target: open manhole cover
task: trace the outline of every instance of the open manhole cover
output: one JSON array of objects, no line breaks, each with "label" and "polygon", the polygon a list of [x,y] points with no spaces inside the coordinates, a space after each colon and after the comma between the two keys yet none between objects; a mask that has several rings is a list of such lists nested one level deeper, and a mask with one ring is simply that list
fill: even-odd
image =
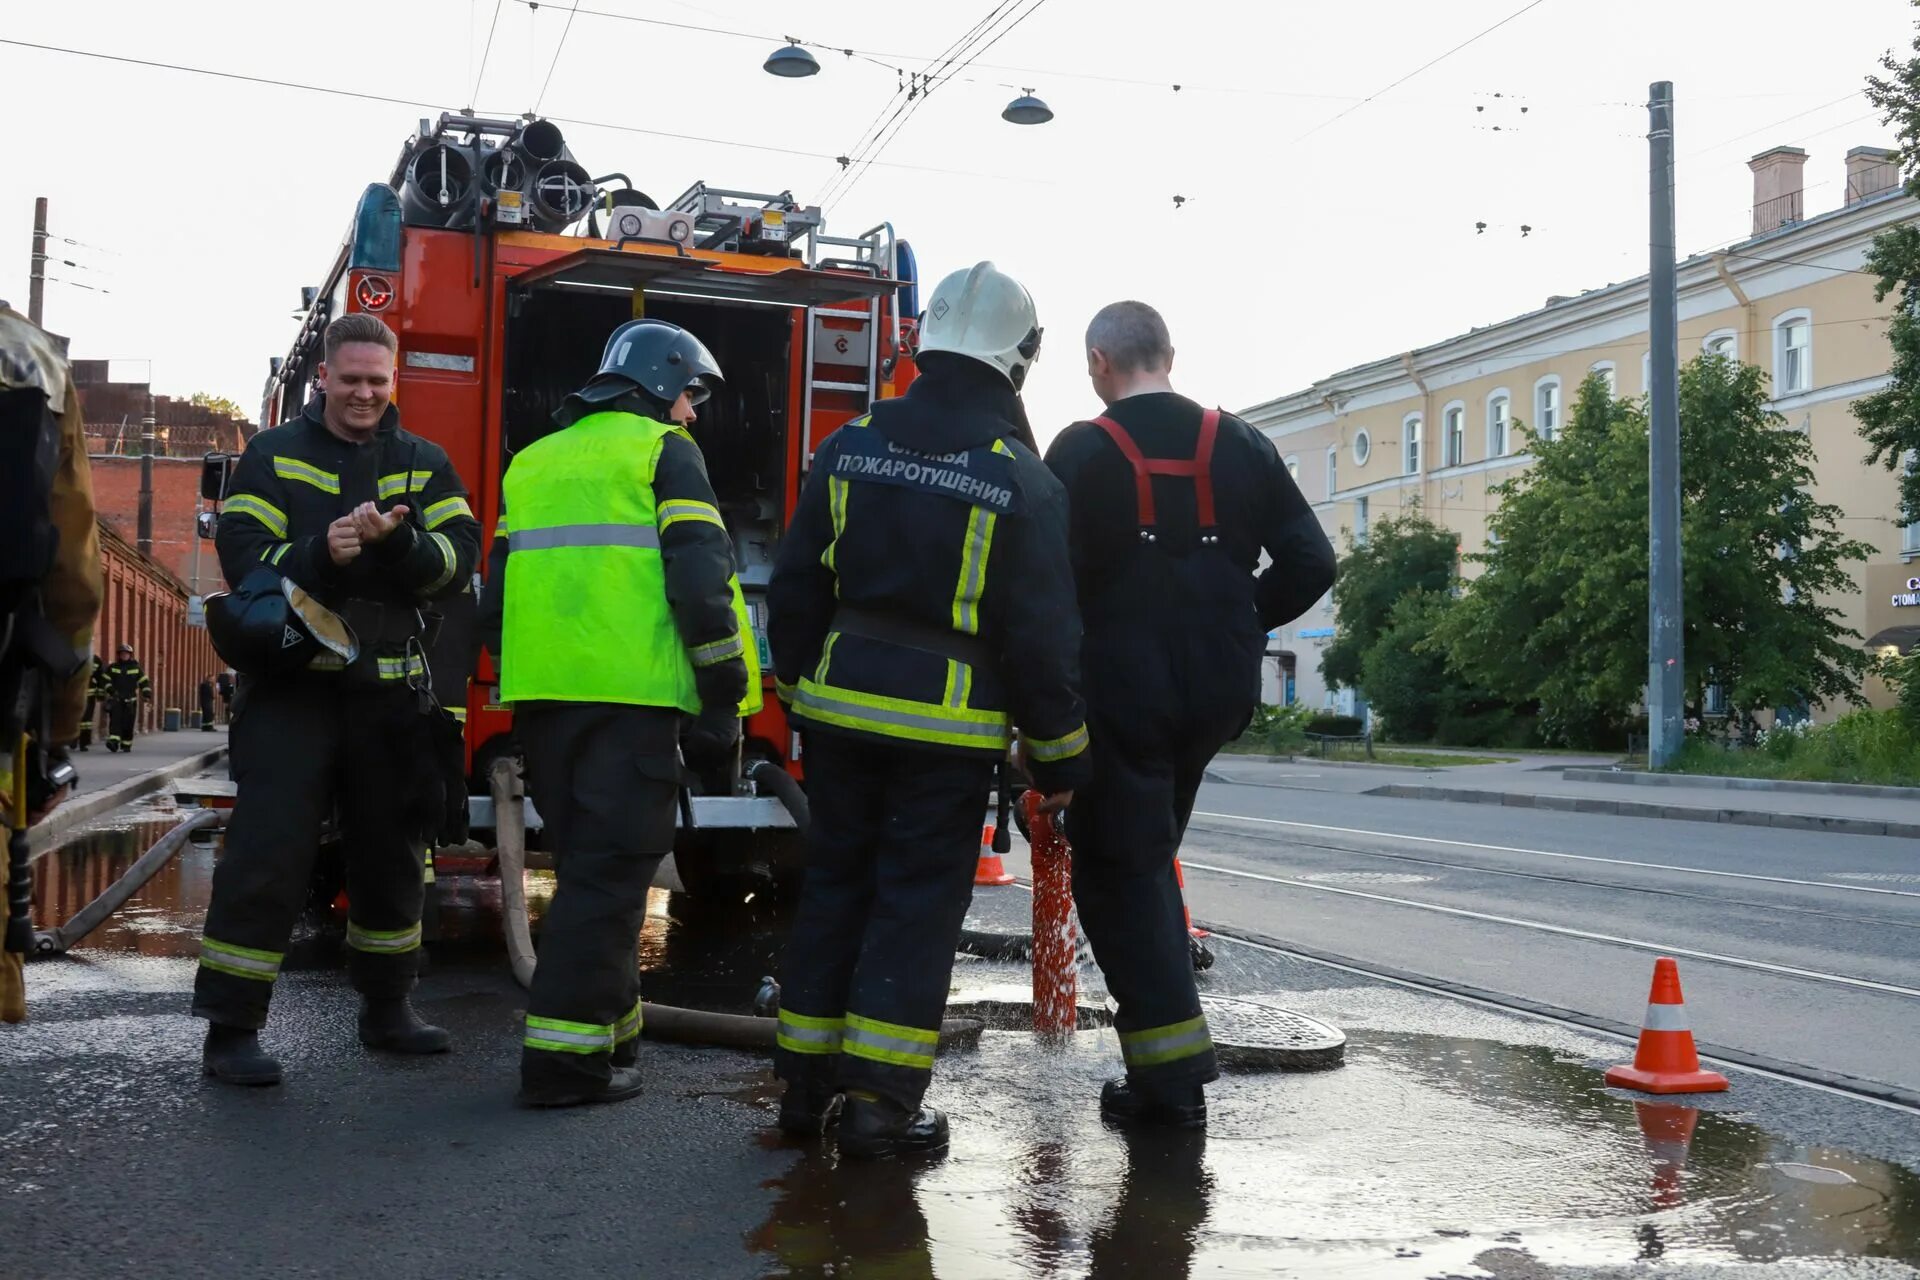
[{"label": "open manhole cover", "polygon": [[1413,884],[1431,881],[1434,877],[1420,874],[1372,871],[1350,871],[1302,874],[1296,878],[1309,882],[1343,884]]},{"label": "open manhole cover", "polygon": [[1337,1028],[1302,1014],[1253,1001],[1230,997],[1202,995],[1200,1000],[1220,1062],[1226,1069],[1249,1071],[1300,1071],[1328,1069],[1342,1064],[1347,1036]]},{"label": "open manhole cover", "polygon": [[1831,879],[1851,882],[1881,884],[1920,884],[1920,874],[1910,873],[1861,872],[1857,873],[1833,873]]}]

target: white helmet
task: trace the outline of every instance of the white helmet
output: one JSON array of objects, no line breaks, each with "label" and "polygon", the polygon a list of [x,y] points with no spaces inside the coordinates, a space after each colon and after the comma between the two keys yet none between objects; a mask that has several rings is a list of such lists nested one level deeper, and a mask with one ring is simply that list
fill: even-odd
[{"label": "white helmet", "polygon": [[972,267],[948,275],[935,287],[922,318],[918,352],[949,352],[983,362],[1005,376],[1017,392],[1022,386],[1028,369],[1038,355],[1043,330],[1037,324],[1037,312],[1029,292],[1017,281],[996,269],[991,262],[983,261]]}]

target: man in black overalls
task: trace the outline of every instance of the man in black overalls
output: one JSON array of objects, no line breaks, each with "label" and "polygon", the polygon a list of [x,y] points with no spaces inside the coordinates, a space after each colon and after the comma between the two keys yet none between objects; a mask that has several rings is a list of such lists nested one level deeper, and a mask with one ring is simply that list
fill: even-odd
[{"label": "man in black overalls", "polygon": [[[1074,849],[1073,886],[1080,919],[1118,1007],[1116,1021],[1128,1075],[1103,1089],[1102,1112],[1117,1121],[1197,1127],[1205,1124],[1204,1084],[1218,1076],[1215,1056],[1193,979],[1182,900],[1173,865],[1206,765],[1222,746],[1244,730],[1258,701],[1260,668],[1268,632],[1300,616],[1331,587],[1335,573],[1332,547],[1269,441],[1242,421],[1173,393],[1169,380],[1173,351],[1164,320],[1146,304],[1121,301],[1098,312],[1087,334],[1089,374],[1108,414],[1073,425],[1056,438],[1045,460],[1070,493],[1072,554],[1085,627],[1082,665],[1094,752],[1093,780],[1068,812],[1067,830]],[[1271,564],[1256,573],[1263,550]]]}]

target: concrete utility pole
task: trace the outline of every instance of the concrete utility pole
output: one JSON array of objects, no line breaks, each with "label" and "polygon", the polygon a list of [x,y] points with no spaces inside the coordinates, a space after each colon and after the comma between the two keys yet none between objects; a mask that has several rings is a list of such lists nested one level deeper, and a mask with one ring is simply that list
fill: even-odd
[{"label": "concrete utility pole", "polygon": [[48,202],[47,197],[38,197],[35,203],[34,226],[33,231],[28,318],[37,326],[43,324],[44,296],[47,234],[46,229]]},{"label": "concrete utility pole", "polygon": [[1657,769],[1672,763],[1681,748],[1684,730],[1684,696],[1680,457],[1678,411],[1677,293],[1673,196],[1673,105],[1671,81],[1650,85],[1650,318],[1650,531],[1648,720],[1650,767]]}]

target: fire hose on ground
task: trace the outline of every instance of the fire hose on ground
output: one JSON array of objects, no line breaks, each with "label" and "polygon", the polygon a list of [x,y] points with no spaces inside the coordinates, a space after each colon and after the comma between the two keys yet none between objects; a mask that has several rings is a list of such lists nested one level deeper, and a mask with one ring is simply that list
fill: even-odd
[{"label": "fire hose on ground", "polygon": [[[494,763],[489,780],[494,804],[505,941],[513,975],[522,987],[529,987],[537,964],[525,887],[526,831],[523,805],[525,790],[516,760],[502,759]],[[654,1040],[772,1052],[777,1026],[775,1018],[679,1008],[642,1001],[643,1035]],[[803,832],[809,817],[803,793],[791,777],[770,762],[751,771],[748,776],[780,799]],[[942,1025],[940,1047],[975,1042],[984,1024],[972,1019],[948,1019]],[[784,785],[765,776],[767,769],[777,772]]]},{"label": "fire hose on ground", "polygon": [[187,816],[167,832],[117,879],[114,884],[63,924],[53,930],[35,931],[31,956],[48,957],[64,954],[94,931],[145,886],[184,846],[193,832],[217,824],[223,815],[217,809],[202,809]]}]

